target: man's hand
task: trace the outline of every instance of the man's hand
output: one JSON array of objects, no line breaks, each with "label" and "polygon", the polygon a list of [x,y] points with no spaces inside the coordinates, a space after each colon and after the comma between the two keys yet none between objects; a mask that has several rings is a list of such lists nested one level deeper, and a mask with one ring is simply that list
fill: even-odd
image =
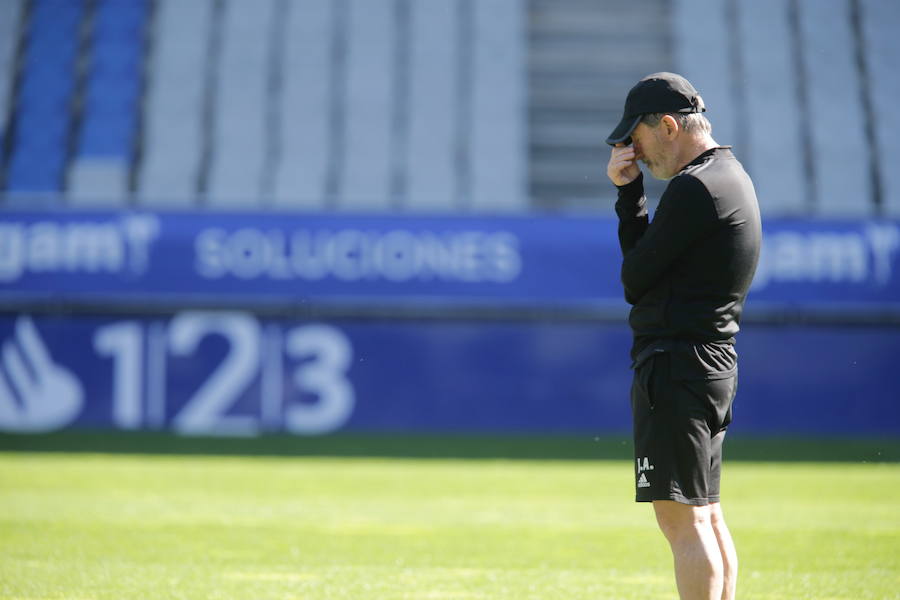
[{"label": "man's hand", "polygon": [[607,174],[610,180],[617,186],[623,186],[633,181],[639,176],[641,172],[637,162],[633,145],[626,146],[621,142],[611,149],[611,155],[607,170]]}]

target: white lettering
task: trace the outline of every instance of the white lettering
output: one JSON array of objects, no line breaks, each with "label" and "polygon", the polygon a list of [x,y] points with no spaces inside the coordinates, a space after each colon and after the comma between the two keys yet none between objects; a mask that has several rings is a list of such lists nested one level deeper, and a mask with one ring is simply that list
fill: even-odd
[{"label": "white lettering", "polygon": [[329,245],[332,261],[332,273],[336,278],[346,281],[355,281],[363,278],[364,270],[363,258],[365,254],[363,249],[366,245],[363,232],[352,230],[345,230],[337,233]]},{"label": "white lettering", "polygon": [[271,232],[269,236],[270,243],[266,245],[267,254],[269,265],[268,271],[270,276],[275,279],[290,279],[291,275],[290,266],[286,250],[287,244],[284,232],[276,230]]},{"label": "white lettering", "polygon": [[29,267],[32,272],[45,272],[59,270],[61,267],[63,250],[59,224],[50,222],[36,224],[31,227],[28,244]]},{"label": "white lettering", "polygon": [[228,271],[225,262],[223,245],[227,234],[223,229],[211,228],[200,232],[195,240],[195,267],[200,276],[210,279],[216,279],[225,275]]},{"label": "white lettering", "polygon": [[859,282],[865,280],[868,268],[868,259],[864,240],[856,233],[841,234],[835,233],[823,233],[810,237],[808,244],[808,253],[806,258],[809,263],[806,270],[813,281],[840,282]]},{"label": "white lettering", "polygon": [[95,273],[103,271],[116,272],[123,269],[125,251],[123,237],[116,226],[108,224],[76,223],[68,225],[65,229],[66,233],[64,237],[64,254],[65,270],[72,272],[85,271],[91,273]]},{"label": "white lettering", "polygon": [[18,279],[23,273],[25,266],[24,237],[23,227],[19,224],[11,223],[0,223],[0,281],[10,281]]},{"label": "white lettering", "polygon": [[866,230],[866,235],[873,257],[875,281],[881,285],[885,285],[890,281],[892,273],[892,258],[900,246],[900,228],[894,225],[882,224],[872,224]]},{"label": "white lettering", "polygon": [[243,228],[232,234],[229,247],[231,268],[232,274],[241,279],[254,279],[261,275],[265,267],[265,260],[266,256],[265,247],[266,242],[263,233],[255,229],[249,228]]},{"label": "white lettering", "polygon": [[887,285],[891,279],[894,259],[900,247],[900,229],[893,225],[873,225],[862,231],[801,233],[796,231],[783,231],[765,236],[757,272],[753,284],[753,289],[762,289],[773,283],[825,283],[858,284],[873,281],[879,285]]},{"label": "white lettering", "polygon": [[517,238],[509,232],[500,232],[489,235],[486,240],[488,250],[487,254],[491,260],[490,280],[500,282],[508,282],[514,280],[520,275],[522,267],[522,261]]},{"label": "white lettering", "polygon": [[294,232],[291,236],[291,242],[288,251],[288,261],[292,271],[300,278],[308,280],[319,280],[326,276],[328,272],[325,244],[330,235],[329,231],[319,231],[314,236],[308,231],[301,230]]},{"label": "white lettering", "polygon": [[421,257],[416,251],[416,238],[410,231],[396,230],[388,233],[380,239],[375,247],[375,263],[380,269],[386,279],[399,282],[411,280],[421,268]]},{"label": "white lettering", "polygon": [[452,231],[440,234],[399,229],[382,232],[353,229],[308,231],[300,230],[290,232],[244,228],[230,233],[216,227],[200,231],[195,241],[195,269],[203,277],[212,279],[230,276],[247,280],[262,278],[283,280],[298,279],[313,281],[329,277],[342,281],[383,280],[393,282],[443,280],[452,281],[505,283],[515,279],[521,274],[522,262],[518,240],[511,232]]},{"label": "white lettering", "polygon": [[476,282],[480,280],[480,266],[483,259],[483,254],[481,250],[484,235],[480,232],[465,232],[456,237],[457,248],[457,267],[456,274],[459,279],[471,282]]},{"label": "white lettering", "polygon": [[288,355],[299,362],[293,373],[294,385],[298,401],[287,403],[284,416],[285,426],[291,432],[304,435],[329,433],[342,427],[352,415],[356,402],[354,388],[347,375],[352,363],[353,350],[349,339],[340,331],[328,325],[315,324],[295,328],[287,332],[285,345]]},{"label": "white lettering", "polygon": [[47,273],[60,272],[97,274],[102,273],[120,273],[127,267],[137,274],[145,271],[149,264],[150,246],[159,234],[159,220],[153,215],[128,215],[118,221],[100,222],[75,222],[37,221],[29,224],[12,222],[0,223],[0,281],[8,282],[17,280],[27,273]]},{"label": "white lettering", "polygon": [[151,243],[159,236],[160,225],[158,218],[152,215],[142,215],[134,214],[123,217],[121,221],[122,229],[129,252],[131,270],[135,273],[142,273],[148,268]]},{"label": "white lettering", "polygon": [[429,280],[439,277],[446,279],[453,279],[453,273],[456,269],[456,250],[453,243],[453,238],[449,235],[442,237],[430,232],[424,232],[418,236],[420,243],[418,247],[418,253],[420,257],[420,264],[422,271],[419,279]]},{"label": "white lettering", "polygon": [[636,458],[637,468],[638,473],[642,473],[646,471],[651,471],[655,468],[650,462],[648,457],[643,457],[639,458]]}]

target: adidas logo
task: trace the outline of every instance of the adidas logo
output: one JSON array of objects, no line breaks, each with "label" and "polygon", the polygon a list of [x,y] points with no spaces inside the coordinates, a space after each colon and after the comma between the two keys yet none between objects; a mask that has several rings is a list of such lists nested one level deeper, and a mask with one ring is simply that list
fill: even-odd
[{"label": "adidas logo", "polygon": [[650,484],[645,474],[645,473],[642,472],[639,477],[637,484],[638,489],[639,488],[643,488],[650,487]]}]

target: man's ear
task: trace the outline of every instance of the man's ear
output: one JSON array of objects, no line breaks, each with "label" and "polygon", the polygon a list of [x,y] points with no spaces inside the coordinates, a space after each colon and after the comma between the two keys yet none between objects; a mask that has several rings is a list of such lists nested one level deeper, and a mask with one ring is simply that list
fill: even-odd
[{"label": "man's ear", "polygon": [[670,140],[676,137],[680,129],[678,122],[672,115],[667,114],[662,117],[660,123],[662,131],[665,138]]}]

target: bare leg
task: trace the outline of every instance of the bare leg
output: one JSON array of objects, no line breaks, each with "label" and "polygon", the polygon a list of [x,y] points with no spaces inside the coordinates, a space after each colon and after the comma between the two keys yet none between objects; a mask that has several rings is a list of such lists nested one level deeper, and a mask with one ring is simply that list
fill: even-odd
[{"label": "bare leg", "polygon": [[676,580],[681,600],[721,600],[723,596],[723,559],[719,544],[712,526],[710,506],[701,507],[682,504],[672,501],[654,501],[653,504],[659,526],[669,543],[674,557]]},{"label": "bare leg", "polygon": [[738,559],[736,549],[729,530],[727,526],[719,503],[710,504],[710,516],[713,530],[717,539],[722,557],[724,570],[724,580],[722,596],[722,600],[735,600],[738,566]]}]

